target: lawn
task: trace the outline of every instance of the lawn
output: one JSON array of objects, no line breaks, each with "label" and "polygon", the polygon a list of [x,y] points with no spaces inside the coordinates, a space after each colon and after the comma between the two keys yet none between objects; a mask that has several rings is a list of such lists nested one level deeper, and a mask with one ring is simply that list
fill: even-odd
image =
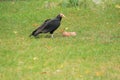
[{"label": "lawn", "polygon": [[[39,0],[37,1],[33,0],[27,1],[29,0],[21,1],[0,1],[0,58],[0,80],[120,80],[120,9],[119,4],[108,5],[103,7],[99,6],[100,7],[91,7],[87,8],[81,7],[82,8],[74,7],[61,7],[57,0],[52,0],[48,2],[43,0]],[[37,28],[41,24],[43,23],[45,19],[57,17],[55,16],[62,12],[66,17],[62,19],[62,23],[58,30],[55,31],[54,38],[49,38],[50,34],[40,34],[38,39],[32,37],[31,39],[29,36],[33,30]],[[61,32],[68,28],[66,31],[75,31],[77,34],[77,36],[71,37],[63,37]],[[51,7],[47,7],[49,2],[52,4]]]}]

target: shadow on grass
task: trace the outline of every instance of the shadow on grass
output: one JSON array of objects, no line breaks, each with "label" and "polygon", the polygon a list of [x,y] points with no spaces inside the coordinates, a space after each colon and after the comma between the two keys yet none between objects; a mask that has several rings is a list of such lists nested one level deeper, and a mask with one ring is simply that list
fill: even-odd
[{"label": "shadow on grass", "polygon": [[[53,39],[52,38],[50,34],[39,34],[38,36],[34,37],[35,36],[30,36],[30,38],[38,39],[42,38],[46,38],[51,39],[49,38]],[[60,34],[56,34],[58,33],[54,34],[53,38],[62,38],[65,37]]]}]

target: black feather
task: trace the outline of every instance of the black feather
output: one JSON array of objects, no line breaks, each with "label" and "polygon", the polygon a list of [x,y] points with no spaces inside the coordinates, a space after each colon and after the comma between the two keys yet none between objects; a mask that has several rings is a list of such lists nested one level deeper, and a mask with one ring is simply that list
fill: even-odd
[{"label": "black feather", "polygon": [[32,32],[29,36],[29,37],[33,36],[37,36],[39,32],[46,23],[48,21],[52,19],[48,19],[46,20],[45,20],[43,24]]},{"label": "black feather", "polygon": [[45,20],[43,24],[41,26],[34,30],[30,36],[34,36],[35,38],[38,34],[42,33],[46,33],[50,32],[50,34],[53,34],[56,29],[60,26],[60,24],[62,17],[59,15],[61,14],[57,15],[57,17],[53,19],[49,19]]}]

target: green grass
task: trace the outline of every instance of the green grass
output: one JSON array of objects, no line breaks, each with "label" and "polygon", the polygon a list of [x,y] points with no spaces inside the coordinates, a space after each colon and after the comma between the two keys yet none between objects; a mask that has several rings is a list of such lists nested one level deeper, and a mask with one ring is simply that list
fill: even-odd
[{"label": "green grass", "polygon": [[[106,8],[98,8],[94,7],[90,9],[76,8],[63,8],[59,6],[52,7],[48,9],[44,7],[45,3],[44,0],[36,1],[33,0],[29,1],[16,1],[15,2],[9,1],[4,1],[0,2],[0,58],[0,80],[120,80],[120,38],[120,9],[115,7],[115,5],[106,6]],[[63,19],[60,27],[55,33],[53,38],[48,38],[49,34],[44,34],[38,36],[41,37],[37,39],[28,37],[31,32],[47,18],[54,18],[58,14],[62,12],[67,17]],[[66,31],[75,31],[78,35],[75,37],[63,37],[61,31],[66,27],[69,29]],[[57,4],[57,0],[55,0],[55,4]]]}]

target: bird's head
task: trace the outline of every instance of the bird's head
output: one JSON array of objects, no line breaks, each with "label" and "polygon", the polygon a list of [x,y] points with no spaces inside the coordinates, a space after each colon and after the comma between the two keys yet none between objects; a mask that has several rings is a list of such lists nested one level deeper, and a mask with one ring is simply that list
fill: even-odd
[{"label": "bird's head", "polygon": [[64,14],[60,13],[59,16],[61,17],[65,17]]},{"label": "bird's head", "polygon": [[64,14],[60,13],[61,14],[57,15],[58,18],[62,18],[65,17]]},{"label": "bird's head", "polygon": [[65,17],[64,14],[60,13],[61,14],[57,15],[57,19],[62,20],[63,17]]}]

